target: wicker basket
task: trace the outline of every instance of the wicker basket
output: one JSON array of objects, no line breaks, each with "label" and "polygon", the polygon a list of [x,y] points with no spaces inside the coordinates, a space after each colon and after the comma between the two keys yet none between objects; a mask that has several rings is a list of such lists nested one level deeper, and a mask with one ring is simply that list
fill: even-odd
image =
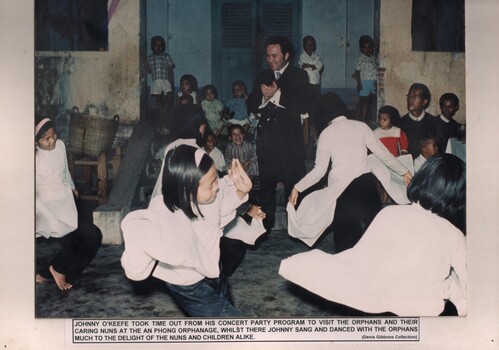
[{"label": "wicker basket", "polygon": [[109,152],[112,146],[119,124],[119,116],[115,115],[112,119],[106,119],[80,113],[77,107],[73,107],[70,118],[69,129],[69,151],[76,154],[80,154],[88,156],[96,157],[103,152]]}]

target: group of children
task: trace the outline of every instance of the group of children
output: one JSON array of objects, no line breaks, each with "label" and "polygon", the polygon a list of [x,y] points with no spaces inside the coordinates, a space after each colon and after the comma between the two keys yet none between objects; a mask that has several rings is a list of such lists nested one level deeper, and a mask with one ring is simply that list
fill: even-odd
[{"label": "group of children", "polygon": [[381,107],[378,114],[378,128],[374,129],[375,134],[390,152],[395,156],[411,154],[414,164],[414,169],[416,173],[428,159],[436,154],[445,152],[450,138],[461,138],[460,129],[461,125],[452,118],[459,108],[459,99],[454,93],[446,93],[441,96],[439,102],[441,114],[434,116],[425,111],[429,104],[431,97],[429,89],[423,84],[415,83],[410,88],[407,97],[407,103],[408,113],[402,117],[395,107],[388,105]]},{"label": "group of children", "polygon": [[[289,232],[305,233],[305,237],[296,236],[312,246],[332,220],[337,254],[332,256],[315,250],[284,260],[280,272],[282,276],[330,300],[341,302],[368,312],[392,311],[400,315],[439,315],[445,299],[454,301],[460,315],[466,313],[466,276],[464,255],[465,245],[462,221],[465,196],[465,167],[463,162],[450,155],[436,155],[414,176],[394,157],[406,154],[427,159],[442,149],[448,138],[457,136],[456,124],[452,119],[460,104],[455,94],[445,94],[440,98],[441,115],[435,118],[424,111],[431,99],[428,88],[422,84],[412,84],[407,97],[408,114],[402,117],[395,107],[385,106],[379,110],[378,129],[373,131],[364,123],[345,118],[346,104],[335,94],[320,95],[320,73],[323,65],[315,52],[316,45],[314,37],[304,37],[304,52],[300,58],[300,66],[309,73],[310,100],[322,108],[315,108],[314,115],[320,122],[318,151],[314,169],[296,184],[289,198],[288,219]],[[253,143],[244,139],[250,127],[246,103],[247,95],[245,83],[237,80],[232,86],[233,96],[225,105],[218,101],[216,88],[210,84],[203,88],[204,100],[200,101],[195,77],[188,74],[180,78],[180,90],[177,96],[177,139],[164,150],[162,169],[148,209],[131,212],[122,222],[125,249],[121,262],[127,276],[133,280],[143,280],[151,275],[163,281],[173,297],[189,316],[241,316],[230,300],[222,260],[231,261],[230,256],[240,255],[232,245],[223,245],[226,226],[235,219],[237,210],[248,199],[253,205],[252,192],[258,184],[258,161]],[[35,131],[37,171],[36,235],[59,241],[64,249],[46,266],[41,267],[36,277],[37,283],[52,278],[61,290],[71,289],[71,280],[89,264],[99,248],[102,237],[99,228],[78,218],[73,196],[77,196],[68,171],[64,145],[57,137],[53,123],[47,117],[36,121]],[[367,159],[368,148],[409,185],[408,196],[412,206],[393,206],[376,217],[381,205],[362,197],[376,192]],[[151,41],[152,54],[148,60],[153,79],[153,92],[160,108],[173,106],[173,62],[165,52],[165,41],[155,36]],[[376,270],[381,277],[387,272],[384,261],[398,265],[408,255],[412,260],[396,272],[402,274],[418,273],[390,287],[391,280],[381,284],[370,276],[373,262],[380,263]],[[359,59],[358,91],[368,98],[373,92],[372,76],[362,74],[363,66],[373,65],[373,59]],[[299,195],[322,178],[328,171],[328,188],[312,192],[300,202]],[[227,125],[229,141],[224,155],[216,146],[217,137]],[[265,216],[256,204],[248,210],[252,220],[261,221]],[[368,58],[372,52],[372,39],[361,38],[363,54]],[[424,254],[416,256],[410,248],[422,253],[431,250],[436,260],[424,263]],[[440,283],[437,296],[427,291]],[[420,239],[419,224],[426,230]],[[352,203],[360,205],[358,210],[351,210]],[[351,146],[348,154],[344,151],[346,143]],[[367,298],[364,289],[371,293]],[[347,272],[342,266],[350,266]]]},{"label": "group of children", "polygon": [[235,124],[243,126],[245,132],[249,131],[251,125],[246,101],[248,97],[246,84],[242,80],[237,80],[232,83],[232,90],[233,96],[224,104],[217,99],[218,95],[216,87],[210,83],[202,88],[202,95],[200,98],[197,79],[191,74],[184,74],[180,79],[179,90],[177,94],[175,103],[173,103],[173,72],[174,64],[168,53],[166,53],[166,41],[160,36],[154,36],[151,40],[151,47],[152,53],[147,57],[148,67],[148,71],[151,75],[152,80],[151,87],[151,96],[155,98],[158,109],[160,112],[160,118],[164,120],[168,111],[174,105],[189,104],[200,105],[204,112],[210,128],[217,138],[225,128]]}]

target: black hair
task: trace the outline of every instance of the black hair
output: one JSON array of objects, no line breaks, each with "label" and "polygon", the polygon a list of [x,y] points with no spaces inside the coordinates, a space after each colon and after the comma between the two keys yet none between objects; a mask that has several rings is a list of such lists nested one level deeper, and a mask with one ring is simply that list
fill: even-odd
[{"label": "black hair", "polygon": [[325,94],[318,98],[316,102],[312,111],[311,116],[314,121],[317,132],[319,134],[323,131],[332,120],[339,116],[347,115],[347,107],[344,101],[337,95],[331,92]]},{"label": "black hair", "polygon": [[304,46],[306,42],[306,41],[311,40],[315,48],[316,46],[316,41],[314,37],[309,35],[308,35],[304,37],[303,37],[302,41],[303,45]]},{"label": "black hair", "polygon": [[434,136],[429,136],[424,138],[423,138],[419,140],[419,144],[421,149],[425,147],[432,142],[436,145],[434,146],[438,146],[437,142],[437,138]]},{"label": "black hair", "polygon": [[[184,104],[194,104],[194,100],[193,96],[189,95],[182,95],[178,97],[178,99],[179,105]],[[183,102],[188,102],[186,103],[181,103]]]},{"label": "black hair", "polygon": [[280,45],[281,51],[284,56],[287,52],[289,54],[288,61],[290,61],[292,56],[294,55],[294,48],[292,43],[288,37],[281,35],[274,35],[270,37],[265,41],[265,47],[267,47],[270,45]]},{"label": "black hair", "polygon": [[[55,132],[55,125],[51,119],[44,124],[36,134],[35,137],[35,142],[36,142],[45,135],[46,132],[51,128],[53,128]],[[46,116],[36,115],[35,118],[35,128],[43,119],[47,118]]]},{"label": "black hair", "polygon": [[237,86],[241,86],[245,92],[247,92],[247,88],[245,82],[241,80],[237,80],[232,83],[232,90]]},{"label": "black hair", "polygon": [[198,89],[198,82],[196,78],[193,75],[189,74],[185,74],[181,76],[180,81],[180,85],[182,82],[182,81],[186,80],[189,82],[191,89],[191,91],[197,91]]},{"label": "black hair", "polygon": [[371,43],[369,44],[374,45],[374,42],[372,38],[368,35],[362,35],[359,39],[359,47],[363,46],[364,44]]},{"label": "black hair", "polygon": [[410,87],[409,92],[409,94],[411,90],[420,90],[421,92],[421,96],[424,101],[425,98],[428,102],[424,106],[424,108],[426,108],[430,105],[431,99],[431,94],[429,88],[425,85],[421,83],[413,83]]},{"label": "black hair", "polygon": [[205,95],[208,90],[212,90],[215,98],[215,100],[218,96],[218,92],[215,86],[211,84],[207,84],[209,85],[205,85],[202,90],[202,95],[205,96]]},{"label": "black hair", "polygon": [[169,151],[166,155],[163,171],[162,184],[162,188],[163,202],[170,211],[182,210],[189,219],[193,219],[198,217],[193,210],[193,204],[196,209],[197,213],[203,217],[197,202],[197,197],[199,182],[204,175],[206,175],[213,165],[213,160],[205,153],[202,157],[198,167],[196,164],[195,157],[195,153],[198,149],[188,145],[180,145]]},{"label": "black hair", "polygon": [[183,138],[185,139],[194,138],[199,146],[203,145],[203,135],[198,131],[203,124],[207,125],[206,117],[202,109],[199,105],[189,104],[187,105],[178,105],[173,111],[173,115],[171,127],[172,136],[176,139]]},{"label": "black hair", "polygon": [[152,50],[153,46],[153,45],[156,40],[160,41],[161,44],[163,48],[164,49],[160,52],[165,52],[166,48],[166,42],[164,38],[161,36],[157,35],[152,37],[150,42],[151,48]]},{"label": "black hair", "polygon": [[245,131],[243,127],[241,125],[237,124],[231,124],[228,128],[228,133],[229,137],[230,137],[233,130],[236,129],[240,129],[243,135],[245,135]]},{"label": "black hair", "polygon": [[382,106],[379,110],[378,115],[383,114],[385,114],[389,116],[391,125],[394,126],[398,126],[401,118],[400,114],[397,108],[394,107],[390,105],[384,105],[386,106]]},{"label": "black hair", "polygon": [[451,101],[454,106],[459,106],[459,100],[457,96],[453,93],[445,93],[440,97],[439,102],[440,107],[442,107],[445,101]]},{"label": "black hair", "polygon": [[205,147],[208,138],[209,136],[213,136],[215,140],[215,144],[217,143],[217,139],[214,133],[211,129],[207,128],[205,132],[204,139],[203,147],[204,145]]},{"label": "black hair", "polygon": [[414,176],[409,185],[407,191],[407,195],[410,201],[414,203],[418,203],[424,208],[446,219],[458,228],[465,233],[466,193],[466,167],[464,162],[457,157],[451,154],[439,154],[430,158]]}]

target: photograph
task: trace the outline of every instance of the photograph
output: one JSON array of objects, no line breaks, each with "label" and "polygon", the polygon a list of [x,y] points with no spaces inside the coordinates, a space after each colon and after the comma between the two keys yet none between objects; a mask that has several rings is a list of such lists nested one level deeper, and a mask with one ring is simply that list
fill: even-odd
[{"label": "photograph", "polygon": [[[259,345],[321,347],[333,342],[396,348],[398,341],[414,346],[494,348],[498,340],[497,289],[497,184],[497,155],[483,152],[495,148],[497,141],[481,134],[497,131],[497,88],[491,78],[497,69],[477,38],[499,33],[496,23],[487,31],[482,24],[499,6],[488,1],[369,0],[262,0],[258,1],[160,0],[38,0],[2,6],[2,52],[1,100],[7,106],[3,142],[16,152],[6,152],[2,197],[8,241],[3,250],[2,278],[14,282],[2,292],[1,326],[9,331],[1,343],[10,348],[63,348],[85,344],[95,346],[200,345],[230,347],[242,342]],[[462,336],[444,334],[465,327]],[[484,275],[484,266],[491,266],[492,273]],[[34,125],[35,143],[29,140]],[[497,43],[489,45],[497,55]]]}]

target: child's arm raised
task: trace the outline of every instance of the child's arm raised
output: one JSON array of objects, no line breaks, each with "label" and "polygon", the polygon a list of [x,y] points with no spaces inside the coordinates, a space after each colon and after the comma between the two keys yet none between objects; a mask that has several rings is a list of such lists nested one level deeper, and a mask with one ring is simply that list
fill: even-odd
[{"label": "child's arm raised", "polygon": [[229,178],[233,181],[237,189],[237,194],[240,199],[242,199],[248,194],[252,187],[252,183],[250,179],[244,170],[239,160],[237,159],[233,159],[230,169],[228,170],[228,174]]}]

